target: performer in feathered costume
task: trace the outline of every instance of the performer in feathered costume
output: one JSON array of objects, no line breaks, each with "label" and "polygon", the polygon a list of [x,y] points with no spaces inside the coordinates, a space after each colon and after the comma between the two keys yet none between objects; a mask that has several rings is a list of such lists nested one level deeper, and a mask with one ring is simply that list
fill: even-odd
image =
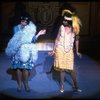
[{"label": "performer in feathered costume", "polygon": [[33,68],[38,57],[38,51],[35,43],[37,39],[40,35],[42,35],[46,33],[46,30],[45,29],[38,32],[37,36],[36,33],[36,25],[30,20],[29,16],[25,15],[24,15],[20,17],[20,24],[14,27],[14,33],[13,37],[9,40],[7,47],[5,50],[6,55],[11,59],[11,68],[16,70],[17,74],[18,92],[19,91],[21,91],[22,83],[21,85],[21,81],[22,79],[26,90],[27,91],[29,91],[30,90],[28,84],[28,70],[32,69],[32,66]]},{"label": "performer in feathered costume", "polygon": [[61,88],[60,91],[63,92],[64,92],[64,83],[65,73],[66,71],[70,72],[72,79],[74,83],[74,90],[78,92],[81,92],[81,90],[80,90],[76,80],[75,72],[74,67],[74,55],[73,51],[74,45],[73,46],[75,40],[76,48],[76,54],[80,57],[81,57],[81,53],[79,53],[79,35],[81,23],[80,19],[72,12],[68,9],[64,9],[62,12],[62,16],[63,18],[62,23],[59,29],[57,37],[55,41],[54,48],[53,52],[50,52],[47,54],[52,55],[54,54],[54,69],[58,71],[60,71]]}]

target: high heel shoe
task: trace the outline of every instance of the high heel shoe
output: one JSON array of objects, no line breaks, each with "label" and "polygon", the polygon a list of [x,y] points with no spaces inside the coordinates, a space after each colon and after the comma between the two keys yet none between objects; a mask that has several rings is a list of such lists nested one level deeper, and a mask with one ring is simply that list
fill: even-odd
[{"label": "high heel shoe", "polygon": [[64,91],[64,86],[62,84],[61,87],[60,92],[63,93]]},{"label": "high heel shoe", "polygon": [[64,91],[64,89],[61,89],[60,92],[63,93]]},{"label": "high heel shoe", "polygon": [[30,89],[26,89],[25,88],[26,92],[30,92]]},{"label": "high heel shoe", "polygon": [[82,90],[80,89],[76,89],[77,92],[82,92]]},{"label": "high heel shoe", "polygon": [[76,89],[74,89],[74,93],[78,93],[82,92],[82,90],[78,88]]},{"label": "high heel shoe", "polygon": [[26,92],[30,92],[30,88],[28,86],[26,87],[25,88]]},{"label": "high heel shoe", "polygon": [[18,87],[17,90],[19,92],[21,92],[22,89],[20,88],[22,87]]}]

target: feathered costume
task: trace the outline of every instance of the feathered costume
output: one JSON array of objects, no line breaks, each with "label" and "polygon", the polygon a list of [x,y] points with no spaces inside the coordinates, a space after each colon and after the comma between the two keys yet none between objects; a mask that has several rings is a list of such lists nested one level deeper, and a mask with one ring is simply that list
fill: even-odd
[{"label": "feathered costume", "polygon": [[35,43],[37,39],[35,36],[36,32],[36,28],[35,24],[30,21],[28,25],[26,25],[23,29],[20,24],[14,27],[14,35],[10,40],[8,43],[7,48],[5,50],[6,55],[9,57],[10,57],[12,66],[10,67],[13,69],[19,68],[23,69],[24,68],[28,69],[32,69],[32,68],[34,65],[38,57],[38,51]]}]

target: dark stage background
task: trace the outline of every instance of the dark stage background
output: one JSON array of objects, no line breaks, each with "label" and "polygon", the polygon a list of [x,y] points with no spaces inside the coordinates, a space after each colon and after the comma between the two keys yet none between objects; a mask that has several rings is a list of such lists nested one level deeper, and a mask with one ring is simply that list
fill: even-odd
[{"label": "dark stage background", "polygon": [[0,52],[4,52],[4,50],[9,40],[12,36],[12,28],[17,22],[17,17],[22,13],[26,11],[29,13],[34,23],[36,24],[37,28],[37,33],[40,29],[45,28],[47,29],[47,33],[45,36],[41,37],[39,37],[39,40],[54,40],[56,37],[59,25],[59,17],[61,14],[61,9],[66,8],[70,5],[77,11],[77,13],[81,20],[83,25],[81,29],[80,36],[80,50],[81,52],[89,55],[99,59],[100,55],[99,50],[100,52],[100,44],[99,46],[100,40],[100,27],[99,29],[100,23],[100,2],[91,1],[83,2],[73,2],[67,1],[69,2],[61,1],[63,2],[57,1],[46,2],[38,1],[26,1],[18,2],[20,1],[15,1],[3,2],[3,0],[0,4]]}]

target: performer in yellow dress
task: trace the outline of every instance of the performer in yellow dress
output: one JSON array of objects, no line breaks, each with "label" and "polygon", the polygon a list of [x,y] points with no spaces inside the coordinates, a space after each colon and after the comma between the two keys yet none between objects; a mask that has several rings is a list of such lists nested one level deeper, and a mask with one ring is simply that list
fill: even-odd
[{"label": "performer in yellow dress", "polygon": [[80,19],[69,10],[68,9],[64,9],[62,12],[62,16],[63,18],[62,23],[59,29],[59,31],[57,37],[55,41],[54,48],[53,52],[50,52],[47,54],[52,55],[54,54],[54,69],[61,72],[60,76],[61,78],[60,77],[61,81],[61,87],[60,91],[63,92],[64,92],[64,84],[65,72],[68,71],[71,73],[71,76],[74,83],[74,88],[75,86],[74,90],[78,92],[82,92],[81,91],[78,86],[76,79],[74,68],[74,52],[73,54],[74,40],[76,44],[76,54],[81,57],[81,52],[80,54],[78,50],[79,40],[79,35],[81,22]]}]

